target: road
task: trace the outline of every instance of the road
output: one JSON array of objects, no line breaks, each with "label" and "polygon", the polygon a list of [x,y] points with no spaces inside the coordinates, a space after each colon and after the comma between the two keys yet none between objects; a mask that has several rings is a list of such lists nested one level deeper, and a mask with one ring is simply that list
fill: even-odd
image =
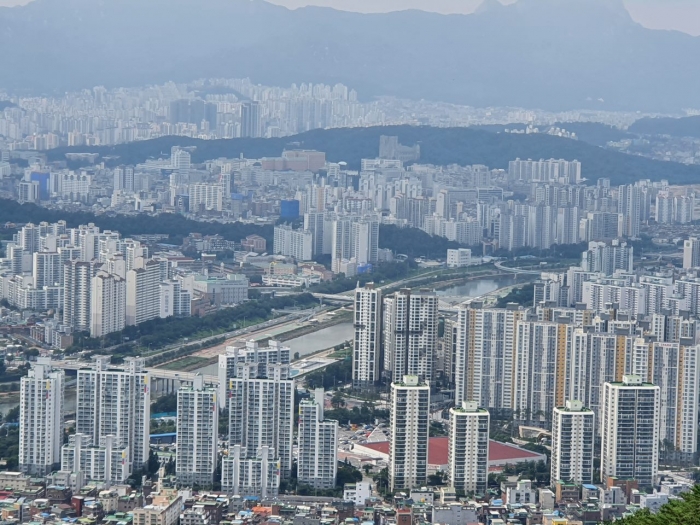
[{"label": "road", "polygon": [[526,270],[504,266],[502,262],[494,262],[495,267],[502,271],[516,274],[535,275],[540,275],[544,271],[548,271],[544,268],[539,270]]}]

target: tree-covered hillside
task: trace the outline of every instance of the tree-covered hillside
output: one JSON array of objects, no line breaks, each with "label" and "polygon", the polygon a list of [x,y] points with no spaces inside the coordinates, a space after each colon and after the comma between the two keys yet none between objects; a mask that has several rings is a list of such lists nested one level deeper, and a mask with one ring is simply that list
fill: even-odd
[{"label": "tree-covered hillside", "polygon": [[683,500],[677,501],[673,501],[666,505],[656,514],[652,514],[646,510],[637,512],[632,516],[622,520],[615,522],[615,525],[696,525],[700,524],[700,486],[696,485],[693,490],[683,495]]},{"label": "tree-covered hillside", "polygon": [[196,146],[192,160],[197,163],[220,157],[234,158],[243,155],[248,158],[279,156],[284,149],[301,148],[314,149],[326,152],[328,160],[335,162],[346,161],[351,169],[359,169],[362,158],[375,158],[378,154],[380,135],[397,135],[403,145],[421,144],[421,163],[441,165],[457,164],[461,165],[482,164],[494,168],[507,169],[509,160],[520,159],[562,158],[582,161],[583,175],[592,184],[600,178],[609,178],[613,184],[629,183],[642,179],[660,180],[667,179],[672,183],[680,184],[700,181],[700,166],[688,166],[676,163],[658,161],[604,149],[582,141],[540,134],[516,134],[496,133],[470,128],[441,128],[410,126],[392,126],[388,127],[353,128],[316,130],[290,137],[270,139],[237,139],[205,140],[172,136],[114,146],[60,148],[49,151],[49,160],[64,160],[67,152],[97,152],[112,165],[140,163],[150,158],[168,157],[172,146]]}]

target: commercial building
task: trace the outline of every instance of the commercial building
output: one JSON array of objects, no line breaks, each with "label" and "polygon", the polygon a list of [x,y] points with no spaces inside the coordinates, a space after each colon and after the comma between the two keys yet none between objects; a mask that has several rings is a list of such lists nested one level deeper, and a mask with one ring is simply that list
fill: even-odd
[{"label": "commercial building", "polygon": [[603,479],[617,478],[634,480],[642,487],[648,487],[654,484],[658,466],[659,440],[659,420],[660,390],[658,386],[643,382],[639,376],[625,375],[622,382],[606,383],[604,389],[604,399],[602,420],[601,473]]},{"label": "commercial building", "polygon": [[60,461],[60,449],[63,442],[63,420],[65,379],[64,372],[53,368],[49,359],[39,358],[29,371],[27,376],[20,380],[19,451],[19,467],[21,472],[35,476],[43,476],[49,474]]},{"label": "commercial building", "polygon": [[591,484],[593,479],[594,441],[595,434],[594,425],[595,415],[593,411],[584,407],[580,401],[567,401],[565,407],[558,407],[554,408],[552,431],[551,483],[568,482],[578,484]]},{"label": "commercial building", "polygon": [[460,407],[451,408],[449,412],[450,423],[449,436],[449,459],[448,476],[450,485],[460,493],[486,494],[488,482],[489,443],[489,431],[490,415],[488,411],[478,407],[476,403],[463,401]]},{"label": "commercial building", "polygon": [[324,415],[324,389],[316,389],[311,399],[301,400],[299,408],[298,452],[297,464],[298,468],[298,482],[319,489],[331,489],[335,487],[337,470],[338,424],[337,420],[325,420]]},{"label": "commercial building", "polygon": [[471,256],[472,254],[470,249],[462,248],[457,249],[451,249],[447,250],[447,258],[446,263],[448,268],[459,268],[469,266],[471,263]]},{"label": "commercial building", "polygon": [[389,482],[391,492],[425,485],[427,481],[429,420],[430,400],[430,387],[417,376],[405,375],[402,381],[392,382],[391,387],[390,441]]},{"label": "commercial building", "polygon": [[208,300],[212,305],[223,306],[228,306],[242,303],[248,300],[248,295],[249,281],[243,274],[228,274],[224,276],[218,276],[195,274],[185,276],[182,280],[182,289],[188,291],[192,298],[203,298]]}]

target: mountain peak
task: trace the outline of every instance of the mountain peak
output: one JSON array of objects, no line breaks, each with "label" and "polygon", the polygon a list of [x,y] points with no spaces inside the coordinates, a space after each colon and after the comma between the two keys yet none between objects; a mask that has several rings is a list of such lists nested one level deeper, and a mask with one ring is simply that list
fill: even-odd
[{"label": "mountain peak", "polygon": [[632,18],[624,4],[623,0],[519,0],[510,6],[516,10],[525,13],[541,13],[545,12],[549,15],[572,16],[576,17],[581,16],[599,16],[609,19],[612,17],[619,22],[633,22]]},{"label": "mountain peak", "polygon": [[499,0],[483,0],[482,2],[476,10],[474,14],[478,14],[486,12],[491,12],[501,10],[505,7]]}]

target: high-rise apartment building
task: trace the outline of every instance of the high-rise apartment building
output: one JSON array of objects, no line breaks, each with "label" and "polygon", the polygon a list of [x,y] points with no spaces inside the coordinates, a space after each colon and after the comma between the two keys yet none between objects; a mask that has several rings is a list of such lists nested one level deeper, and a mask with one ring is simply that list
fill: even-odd
[{"label": "high-rise apartment building", "polygon": [[619,236],[623,237],[638,238],[642,220],[646,220],[642,213],[642,209],[644,205],[644,199],[645,195],[642,188],[637,184],[621,185],[618,190],[618,213],[620,217],[620,222],[618,232]]},{"label": "high-rise apartment building", "polygon": [[427,479],[430,397],[430,387],[417,376],[405,375],[401,381],[396,381],[391,384],[390,443],[389,478],[390,491],[419,487],[425,484]]},{"label": "high-rise apartment building", "polygon": [[517,418],[526,421],[545,421],[549,419],[555,406],[555,396],[557,381],[556,372],[561,370],[561,366],[557,369],[557,358],[565,338],[565,326],[555,323],[518,321],[515,326],[516,330],[513,352],[513,373],[514,377],[512,406]]},{"label": "high-rise apartment building", "polygon": [[634,248],[616,239],[609,243],[601,242],[590,242],[588,250],[583,253],[581,266],[584,271],[591,272],[601,273],[608,276],[619,270],[626,272],[632,272],[633,268]]},{"label": "high-rise apartment building", "polygon": [[332,268],[335,273],[339,273],[341,263],[345,260],[354,259],[357,264],[362,265],[377,262],[378,258],[378,252],[379,218],[372,216],[344,215],[335,217],[332,223],[331,253],[332,257]]},{"label": "high-rise apartment building", "polygon": [[590,484],[593,480],[594,441],[595,434],[594,427],[595,415],[593,411],[584,407],[580,401],[566,401],[565,407],[555,407],[552,420],[552,447],[551,470],[551,483],[564,482],[580,484]]},{"label": "high-rise apartment building", "polygon": [[110,333],[122,330],[125,326],[126,316],[125,312],[126,300],[126,281],[117,275],[99,271],[92,280],[90,316],[91,314],[90,333],[91,337],[101,337]]},{"label": "high-rise apartment building", "polygon": [[241,107],[241,137],[248,138],[258,138],[262,137],[262,119],[260,102],[255,101],[243,103]]},{"label": "high-rise apartment building", "polygon": [[105,437],[115,436],[115,447],[127,449],[128,453],[126,460],[131,469],[140,469],[147,462],[149,451],[150,409],[150,391],[149,376],[144,367],[144,360],[140,358],[127,358],[123,366],[110,365],[108,356],[97,356],[91,366],[78,370],[77,386],[76,432],[90,436],[93,445],[99,445]]},{"label": "high-rise apartment building", "polygon": [[297,461],[298,469],[298,482],[319,489],[331,489],[335,487],[337,470],[337,458],[338,422],[334,420],[328,420],[324,418],[324,389],[316,389],[311,399],[301,400],[299,408],[298,457]]},{"label": "high-rise apartment building", "polygon": [[698,404],[700,393],[700,346],[682,346],[678,343],[664,342],[654,342],[649,347],[648,361],[644,364],[648,366],[646,378],[650,383],[658,386],[660,391],[659,438],[662,442],[672,444],[675,450],[690,456],[697,452]]},{"label": "high-rise apartment building", "polygon": [[64,297],[63,322],[67,325],[72,326],[75,331],[89,331],[91,323],[91,301],[92,279],[97,271],[98,266],[91,262],[84,262],[77,260],[70,260],[65,264],[64,271]]},{"label": "high-rise apartment building", "polygon": [[448,476],[451,486],[461,493],[485,494],[488,484],[488,473],[489,431],[490,415],[488,411],[478,407],[475,402],[463,401],[460,407],[451,408],[449,412],[450,423],[449,432],[448,467]]},{"label": "high-rise apartment building", "polygon": [[273,249],[274,253],[295,258],[300,261],[310,261],[313,257],[313,233],[307,230],[295,230],[289,225],[281,225],[274,228],[274,245]]},{"label": "high-rise apartment building", "polygon": [[160,314],[160,285],[162,278],[160,263],[154,259],[146,260],[139,257],[136,262],[136,267],[126,272],[126,325],[136,325],[152,319],[158,318]]},{"label": "high-rise apartment building", "polygon": [[691,238],[684,241],[683,258],[683,269],[690,269],[700,267],[700,239],[696,238]]},{"label": "high-rise apartment building", "polygon": [[355,293],[354,316],[354,331],[355,329],[353,356],[353,387],[359,389],[370,388],[377,384],[380,378],[381,335],[382,309],[381,291],[372,283],[368,283],[362,288],[356,288]]},{"label": "high-rise apartment building", "polygon": [[601,457],[601,475],[604,480],[611,478],[635,479],[641,487],[653,486],[658,468],[660,391],[658,386],[643,382],[639,376],[625,375],[622,382],[606,383],[604,389],[603,415],[601,420],[602,430]]},{"label": "high-rise apartment building", "polygon": [[268,377],[268,365],[288,365],[291,361],[291,348],[275,340],[270,340],[266,346],[261,346],[257,341],[249,340],[243,346],[236,344],[227,347],[224,354],[219,355],[218,362],[219,392],[219,404],[221,409],[227,408],[230,390],[230,380],[237,377],[239,366],[254,364],[258,366],[257,377]]},{"label": "high-rise apartment building", "polygon": [[384,298],[384,369],[389,379],[395,380],[406,375],[415,375],[424,380],[431,380],[433,376],[433,366],[438,340],[438,297],[433,291],[425,290],[413,291],[409,289],[404,289]]},{"label": "high-rise apartment building", "polygon": [[273,498],[278,497],[281,478],[278,460],[274,451],[271,447],[263,446],[251,454],[247,453],[246,449],[239,444],[230,447],[229,456],[222,461],[222,488],[227,494],[238,495],[242,497]]},{"label": "high-rise apartment building", "polygon": [[[234,490],[236,475],[240,476],[242,471],[258,470],[274,461],[281,478],[287,478],[290,474],[292,463],[294,389],[294,380],[289,378],[289,365],[267,365],[267,375],[260,375],[258,363],[237,366],[236,378],[229,380],[229,447],[241,446],[239,454],[225,459],[222,470],[228,473],[222,483],[222,488],[227,491]],[[249,495],[261,495],[270,488],[264,484],[257,486],[244,485]],[[258,480],[262,483],[262,477],[252,477]]]},{"label": "high-rise apartment building", "polygon": [[77,433],[69,436],[68,442],[61,449],[61,470],[71,474],[78,488],[86,482],[110,483],[123,484],[129,477],[130,470],[127,462],[128,450],[116,446],[116,437],[110,436],[101,439],[99,444],[93,444],[91,437],[84,434]]},{"label": "high-rise apartment building", "polygon": [[484,308],[483,303],[479,301],[473,301],[470,305],[460,308],[458,315],[457,342],[455,352],[455,402],[458,404],[465,400],[474,400],[480,406],[490,409],[512,408],[513,392],[513,350],[515,342],[516,323],[525,316],[525,310],[516,306],[510,306],[504,309]]},{"label": "high-rise apartment building", "polygon": [[39,358],[20,383],[19,448],[19,468],[23,473],[35,476],[45,476],[53,470],[53,465],[60,463],[60,450],[63,443],[63,420],[65,379],[64,372],[52,368],[49,359]]},{"label": "high-rise apartment building", "polygon": [[202,375],[196,375],[191,386],[180,388],[177,393],[177,428],[176,475],[178,485],[191,487],[210,488],[212,484],[218,461],[218,420],[219,413],[217,401],[217,390],[213,388],[205,388]]}]

